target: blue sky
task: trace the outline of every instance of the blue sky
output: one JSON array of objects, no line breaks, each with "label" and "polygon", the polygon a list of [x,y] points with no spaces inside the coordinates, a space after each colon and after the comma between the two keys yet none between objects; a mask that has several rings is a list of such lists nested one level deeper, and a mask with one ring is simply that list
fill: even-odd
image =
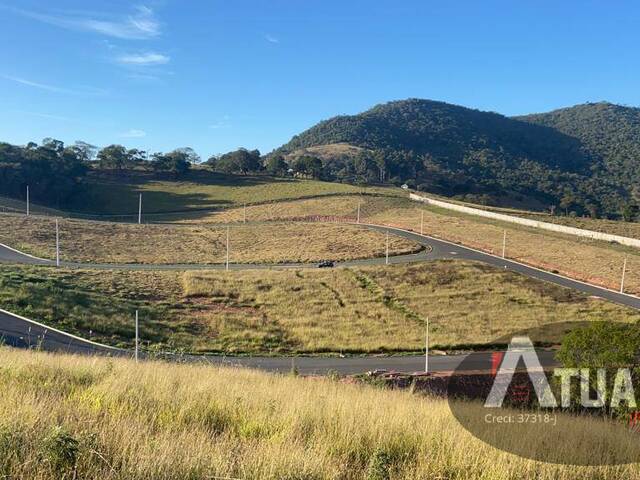
[{"label": "blue sky", "polygon": [[152,0],[140,3],[117,1],[0,1],[0,140],[20,144],[52,136],[69,143],[79,139],[103,146],[114,142],[155,152],[190,145],[204,157],[243,146],[267,152],[319,121],[337,114],[353,114],[384,101],[414,97],[440,100],[511,115],[538,112],[589,101],[605,100],[635,106],[640,106],[640,65],[637,54],[640,37],[640,5],[634,2],[574,1],[529,1],[331,0],[208,0]]}]

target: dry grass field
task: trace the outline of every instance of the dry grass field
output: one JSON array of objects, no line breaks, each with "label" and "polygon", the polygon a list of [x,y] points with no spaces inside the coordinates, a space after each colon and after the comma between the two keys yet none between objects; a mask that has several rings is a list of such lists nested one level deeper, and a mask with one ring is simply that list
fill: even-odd
[{"label": "dry grass field", "polygon": [[[69,261],[103,263],[190,264],[224,264],[226,256],[226,227],[203,225],[141,225],[60,219],[61,259]],[[355,226],[327,224],[270,223],[258,225],[235,225],[230,228],[230,262],[235,263],[259,263],[314,262],[325,259],[342,260],[385,256],[386,247],[386,234]],[[0,242],[34,255],[46,258],[55,258],[55,230],[54,221],[47,217],[0,215]],[[389,250],[392,255],[419,251],[420,245],[390,234]]]},{"label": "dry grass field", "polygon": [[430,319],[432,349],[480,348],[514,332],[544,326],[545,335],[537,340],[553,342],[560,337],[553,325],[594,320],[636,322],[640,320],[639,312],[505,271],[474,263],[455,261],[435,261],[421,264],[329,269],[283,270],[158,272],[71,270],[0,266],[0,302],[4,308],[76,334],[116,346],[131,346],[134,333],[132,320],[136,308],[141,312],[141,335],[146,348],[234,354],[296,354],[420,352],[423,347],[426,317]]},{"label": "dry grass field", "polygon": [[[432,236],[475,248],[494,254],[501,254],[504,231],[507,231],[507,257],[581,280],[615,289],[619,288],[624,260],[627,256],[627,267],[625,289],[628,293],[640,294],[640,250],[629,247],[534,229],[463,214],[430,206],[424,206],[404,198],[364,196],[346,196],[282,202],[242,208],[234,208],[202,218],[207,222],[243,222],[246,214],[247,221],[258,220],[263,221],[335,216],[347,220],[355,220],[360,202],[361,221],[395,226],[419,232],[422,224],[424,233]],[[636,225],[609,221],[621,230],[612,233],[630,234],[620,229],[627,228],[632,229]],[[572,219],[565,224],[579,227],[596,229],[593,225],[576,223],[579,219]],[[552,217],[562,221],[563,217]]]},{"label": "dry grass field", "polygon": [[[184,295],[203,306],[209,304],[215,308],[202,310],[201,319],[208,330],[208,343],[230,352],[241,345],[241,351],[257,347],[311,353],[336,352],[370,353],[419,351],[423,348],[426,318],[430,319],[430,342],[434,348],[448,349],[489,344],[510,333],[551,324],[606,319],[613,321],[639,321],[640,314],[634,310],[587,297],[565,289],[480,264],[465,262],[440,261],[407,266],[350,268],[331,271],[235,272],[223,276],[205,272],[188,272],[183,275]],[[554,328],[549,328],[549,336],[538,340],[558,341]]]},{"label": "dry grass field", "polygon": [[508,258],[563,274],[580,280],[614,289],[619,289],[624,259],[627,258],[627,267],[625,289],[628,293],[640,293],[640,251],[634,248],[567,235],[541,231],[502,222],[474,218],[453,212],[430,207],[410,206],[406,208],[395,208],[366,217],[370,222],[398,226],[416,231],[420,230],[422,212],[424,212],[423,233],[498,255],[502,253],[503,233],[507,232],[506,254]]},{"label": "dry grass field", "polygon": [[391,208],[406,208],[415,204],[409,204],[407,199],[400,197],[365,195],[351,195],[349,196],[331,196],[331,197],[269,202],[243,207],[230,208],[204,215],[197,220],[187,219],[182,221],[188,223],[218,223],[237,222],[270,221],[312,218],[317,216],[324,217],[336,217],[344,219],[356,220],[359,203],[361,208],[361,219],[365,220],[375,214],[387,211]]},{"label": "dry grass field", "polygon": [[[255,371],[146,362],[138,365],[129,360],[52,355],[0,348],[0,473],[4,478],[51,480],[80,478],[101,480],[170,479],[231,479],[254,480],[310,479],[377,480],[383,479],[596,480],[639,479],[640,471],[637,464],[596,468],[554,465],[522,459],[489,446],[462,429],[443,400],[326,379],[311,379],[263,374]],[[536,437],[513,439],[562,457],[563,447],[580,441],[588,458],[614,459],[628,446],[629,436],[612,436],[598,446],[591,444],[592,433],[605,427],[602,421],[561,417],[558,442],[552,446],[536,445]]]}]

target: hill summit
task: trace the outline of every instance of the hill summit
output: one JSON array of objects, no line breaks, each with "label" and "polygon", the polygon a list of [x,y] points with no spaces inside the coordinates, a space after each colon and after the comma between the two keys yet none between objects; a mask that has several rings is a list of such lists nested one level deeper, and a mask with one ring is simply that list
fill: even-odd
[{"label": "hill summit", "polygon": [[298,135],[272,153],[291,159],[303,155],[317,155],[323,162],[325,175],[328,179],[371,183],[382,180],[408,184],[422,190],[478,202],[502,205],[524,205],[536,208],[555,206],[578,213],[616,215],[633,197],[633,179],[639,177],[634,164],[640,150],[640,110],[606,103],[587,104],[547,113],[512,118],[502,115],[431,100],[409,99],[381,104],[359,114],[337,116],[321,122]]}]

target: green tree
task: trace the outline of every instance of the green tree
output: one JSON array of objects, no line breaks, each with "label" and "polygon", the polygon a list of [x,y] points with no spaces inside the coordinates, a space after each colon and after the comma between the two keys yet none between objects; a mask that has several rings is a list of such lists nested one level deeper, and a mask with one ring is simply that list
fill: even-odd
[{"label": "green tree", "polygon": [[173,173],[177,178],[187,173],[191,167],[190,154],[182,148],[177,150],[174,150],[168,153],[156,153],[152,155],[152,167],[157,171],[165,171]]},{"label": "green tree", "polygon": [[627,222],[634,222],[637,217],[639,208],[637,205],[630,203],[624,203],[621,213],[623,220]]},{"label": "green tree", "polygon": [[283,156],[279,155],[274,155],[269,158],[266,165],[266,169],[269,174],[276,176],[282,175],[286,173],[288,169],[288,165],[285,160]]},{"label": "green tree", "polygon": [[105,147],[97,153],[97,158],[100,168],[121,171],[131,165],[131,159],[127,150],[124,146],[115,144]]},{"label": "green tree", "polygon": [[318,158],[314,156],[306,155],[302,155],[295,160],[294,165],[294,169],[298,172],[312,177],[318,179],[322,177],[323,171],[323,166],[322,161]]},{"label": "green tree", "polygon": [[214,170],[226,173],[235,173],[246,174],[252,172],[258,172],[263,168],[260,159],[260,152],[257,150],[250,151],[243,148],[238,149],[238,150],[226,153],[218,157],[212,157],[208,160],[207,164],[211,165]]}]

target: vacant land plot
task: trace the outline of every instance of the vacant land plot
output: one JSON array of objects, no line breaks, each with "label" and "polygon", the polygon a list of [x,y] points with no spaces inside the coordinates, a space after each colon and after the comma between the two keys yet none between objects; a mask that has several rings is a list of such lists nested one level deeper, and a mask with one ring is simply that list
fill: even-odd
[{"label": "vacant land plot", "polygon": [[[375,214],[387,211],[391,208],[416,207],[405,198],[385,196],[365,195],[347,195],[318,198],[284,201],[280,201],[242,207],[231,208],[201,216],[197,221],[207,223],[214,223],[288,220],[297,219],[312,219],[316,217],[336,218],[356,221],[359,205],[361,212],[361,217],[363,221]],[[193,222],[193,219],[185,219],[184,222]]]},{"label": "vacant land plot", "polygon": [[[408,479],[563,480],[611,480],[640,478],[638,464],[596,468],[555,465],[527,460],[497,450],[465,432],[452,415],[445,400],[322,379],[310,379],[270,375],[249,370],[159,363],[45,354],[0,348],[0,389],[0,472],[8,478],[129,480],[159,478],[276,480],[287,479]],[[592,446],[593,432],[606,428],[607,424],[597,419],[558,416],[558,440],[552,445],[541,445],[535,436],[513,438],[513,442],[562,458],[564,446],[579,441],[587,458],[608,462],[638,439],[633,434],[612,436]]]},{"label": "vacant land plot", "polygon": [[640,251],[634,248],[518,226],[513,224],[475,217],[435,207],[422,205],[405,198],[362,196],[342,196],[294,201],[278,202],[244,208],[234,208],[202,218],[206,222],[237,222],[257,220],[312,219],[317,216],[319,220],[335,218],[355,222],[359,204],[361,221],[395,226],[419,232],[422,226],[423,233],[498,255],[502,252],[503,234],[507,232],[507,257],[588,282],[614,289],[619,288],[624,260],[627,256],[626,289],[627,293],[640,293]]},{"label": "vacant land plot", "polygon": [[[634,321],[640,319],[638,312],[594,299],[557,287],[479,264],[445,261],[432,263],[406,266],[353,268],[324,272],[309,271],[257,273],[246,272],[223,276],[200,272],[189,272],[184,275],[184,294],[203,306],[211,305],[202,311],[202,319],[211,331],[209,337],[227,351],[240,344],[243,349],[283,348],[287,350],[316,353],[333,352],[419,351],[423,348],[426,320],[430,318],[433,348],[456,348],[461,346],[490,344],[507,334],[552,323],[609,319],[616,321]],[[546,340],[554,341],[555,331]]]},{"label": "vacant land plot", "polygon": [[509,258],[564,274],[568,276],[614,289],[619,288],[624,260],[627,257],[626,292],[633,293],[640,293],[640,251],[634,248],[550,232],[544,232],[531,228],[514,226],[508,223],[475,218],[436,208],[415,206],[406,208],[393,208],[366,218],[371,222],[397,226],[419,232],[422,223],[424,233],[489,252],[498,255],[502,253],[503,236],[506,230],[506,254]]},{"label": "vacant land plot", "polygon": [[[484,346],[514,332],[545,325],[595,320],[640,321],[638,312],[576,293],[566,289],[479,264],[453,261],[439,261],[413,265],[322,270],[260,270],[237,272],[142,272],[47,269],[28,267],[0,267],[0,301],[4,308],[83,336],[119,346],[132,346],[134,310],[141,310],[142,336],[147,347],[203,352],[268,354],[289,353],[317,354],[330,352],[341,353],[418,352],[423,348],[426,318],[430,319],[432,348],[452,349]],[[557,331],[550,327],[542,341],[557,341]]]},{"label": "vacant land plot", "polygon": [[[196,264],[213,264],[226,262],[227,227],[217,226],[138,225],[61,219],[59,224],[62,260],[84,262],[169,264],[173,263]],[[235,225],[229,229],[230,262],[237,263],[315,262],[323,259],[342,260],[385,256],[386,249],[386,234],[361,227],[346,225],[288,223],[269,223],[261,225]],[[55,258],[55,226],[53,220],[45,217],[33,217],[0,215],[0,242],[41,257]],[[392,235],[389,239],[390,254],[409,253],[419,251],[421,247],[414,242]]]}]

